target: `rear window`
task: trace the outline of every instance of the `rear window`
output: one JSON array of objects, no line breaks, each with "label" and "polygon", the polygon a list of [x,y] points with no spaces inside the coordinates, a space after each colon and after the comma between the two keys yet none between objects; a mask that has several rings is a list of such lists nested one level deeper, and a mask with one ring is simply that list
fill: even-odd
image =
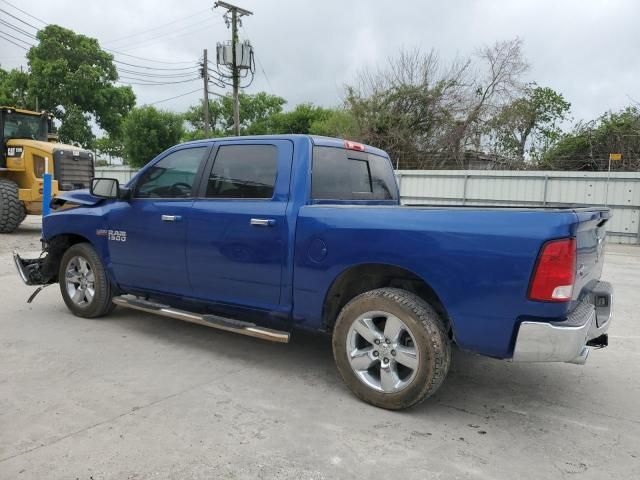
[{"label": "rear window", "polygon": [[318,146],[313,149],[312,183],[312,198],[320,200],[397,200],[397,192],[393,170],[388,159],[377,155],[340,148]]}]

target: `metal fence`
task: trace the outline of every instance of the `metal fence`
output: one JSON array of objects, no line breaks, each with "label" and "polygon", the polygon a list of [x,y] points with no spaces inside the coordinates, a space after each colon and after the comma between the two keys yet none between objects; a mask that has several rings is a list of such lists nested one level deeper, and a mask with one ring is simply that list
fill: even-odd
[{"label": "metal fence", "polygon": [[[542,206],[549,205],[606,205],[611,208],[613,216],[608,225],[609,242],[640,245],[640,172],[613,172],[609,175],[605,172],[461,170],[397,170],[396,174],[399,182],[402,202],[415,204],[500,205]],[[96,176],[116,178],[122,183],[128,182],[137,170],[124,166],[96,167]]]},{"label": "metal fence", "polygon": [[127,183],[138,170],[124,165],[122,166],[113,166],[95,167],[95,176],[98,177],[116,178],[122,184]]},{"label": "metal fence", "polygon": [[597,172],[511,171],[442,170],[398,170],[396,173],[399,181],[402,203],[416,204],[499,205],[543,206],[548,205],[605,205],[612,209],[613,218],[607,223],[609,239],[612,243],[640,244],[640,172],[618,173]]}]

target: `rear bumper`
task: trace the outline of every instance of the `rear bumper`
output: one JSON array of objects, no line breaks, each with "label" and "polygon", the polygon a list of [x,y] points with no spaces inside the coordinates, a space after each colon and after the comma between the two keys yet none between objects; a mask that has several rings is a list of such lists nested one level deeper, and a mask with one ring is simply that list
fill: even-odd
[{"label": "rear bumper", "polygon": [[522,362],[565,362],[582,364],[586,361],[589,351],[588,343],[592,342],[602,346],[606,345],[607,340],[606,333],[610,325],[613,313],[613,299],[611,283],[600,281],[596,287],[563,322],[545,322],[525,321],[521,323],[516,340],[513,357],[513,361]]}]

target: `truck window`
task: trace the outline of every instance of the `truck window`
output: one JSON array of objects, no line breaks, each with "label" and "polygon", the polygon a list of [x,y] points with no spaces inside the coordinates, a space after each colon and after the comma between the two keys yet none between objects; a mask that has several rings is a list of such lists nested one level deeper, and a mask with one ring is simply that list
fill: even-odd
[{"label": "truck window", "polygon": [[190,198],[195,177],[207,147],[196,147],[175,151],[166,156],[145,172],[137,183],[135,193],[135,198]]},{"label": "truck window", "polygon": [[223,145],[218,150],[207,184],[206,197],[211,198],[236,198],[267,199],[272,198],[277,172],[277,148],[273,145]]},{"label": "truck window", "polygon": [[326,200],[396,200],[398,195],[392,168],[387,158],[369,153],[352,151],[341,148],[316,146],[313,151],[312,182],[312,198]]}]

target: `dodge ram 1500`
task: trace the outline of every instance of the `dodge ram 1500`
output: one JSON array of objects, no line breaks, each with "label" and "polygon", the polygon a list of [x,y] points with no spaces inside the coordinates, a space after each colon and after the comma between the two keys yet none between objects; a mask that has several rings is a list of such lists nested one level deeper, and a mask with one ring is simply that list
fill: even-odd
[{"label": "dodge ram 1500", "polygon": [[287,342],[291,331],[300,328],[331,333],[336,367],[349,388],[364,401],[383,408],[400,409],[414,405],[434,393],[447,375],[453,342],[460,348],[496,358],[528,362],[585,362],[590,345],[606,346],[612,310],[611,284],[600,281],[606,223],[610,214],[607,208],[523,208],[420,206],[401,205],[391,161],[385,151],[350,141],[302,135],[283,135],[202,140],[178,145],[157,156],[123,187],[115,179],[95,178],[90,190],[64,193],[51,202],[55,211],[43,219],[43,255],[35,260],[14,256],[20,277],[29,285],[59,283],[63,300],[74,315],[99,318],[118,305],[270,340]]}]

